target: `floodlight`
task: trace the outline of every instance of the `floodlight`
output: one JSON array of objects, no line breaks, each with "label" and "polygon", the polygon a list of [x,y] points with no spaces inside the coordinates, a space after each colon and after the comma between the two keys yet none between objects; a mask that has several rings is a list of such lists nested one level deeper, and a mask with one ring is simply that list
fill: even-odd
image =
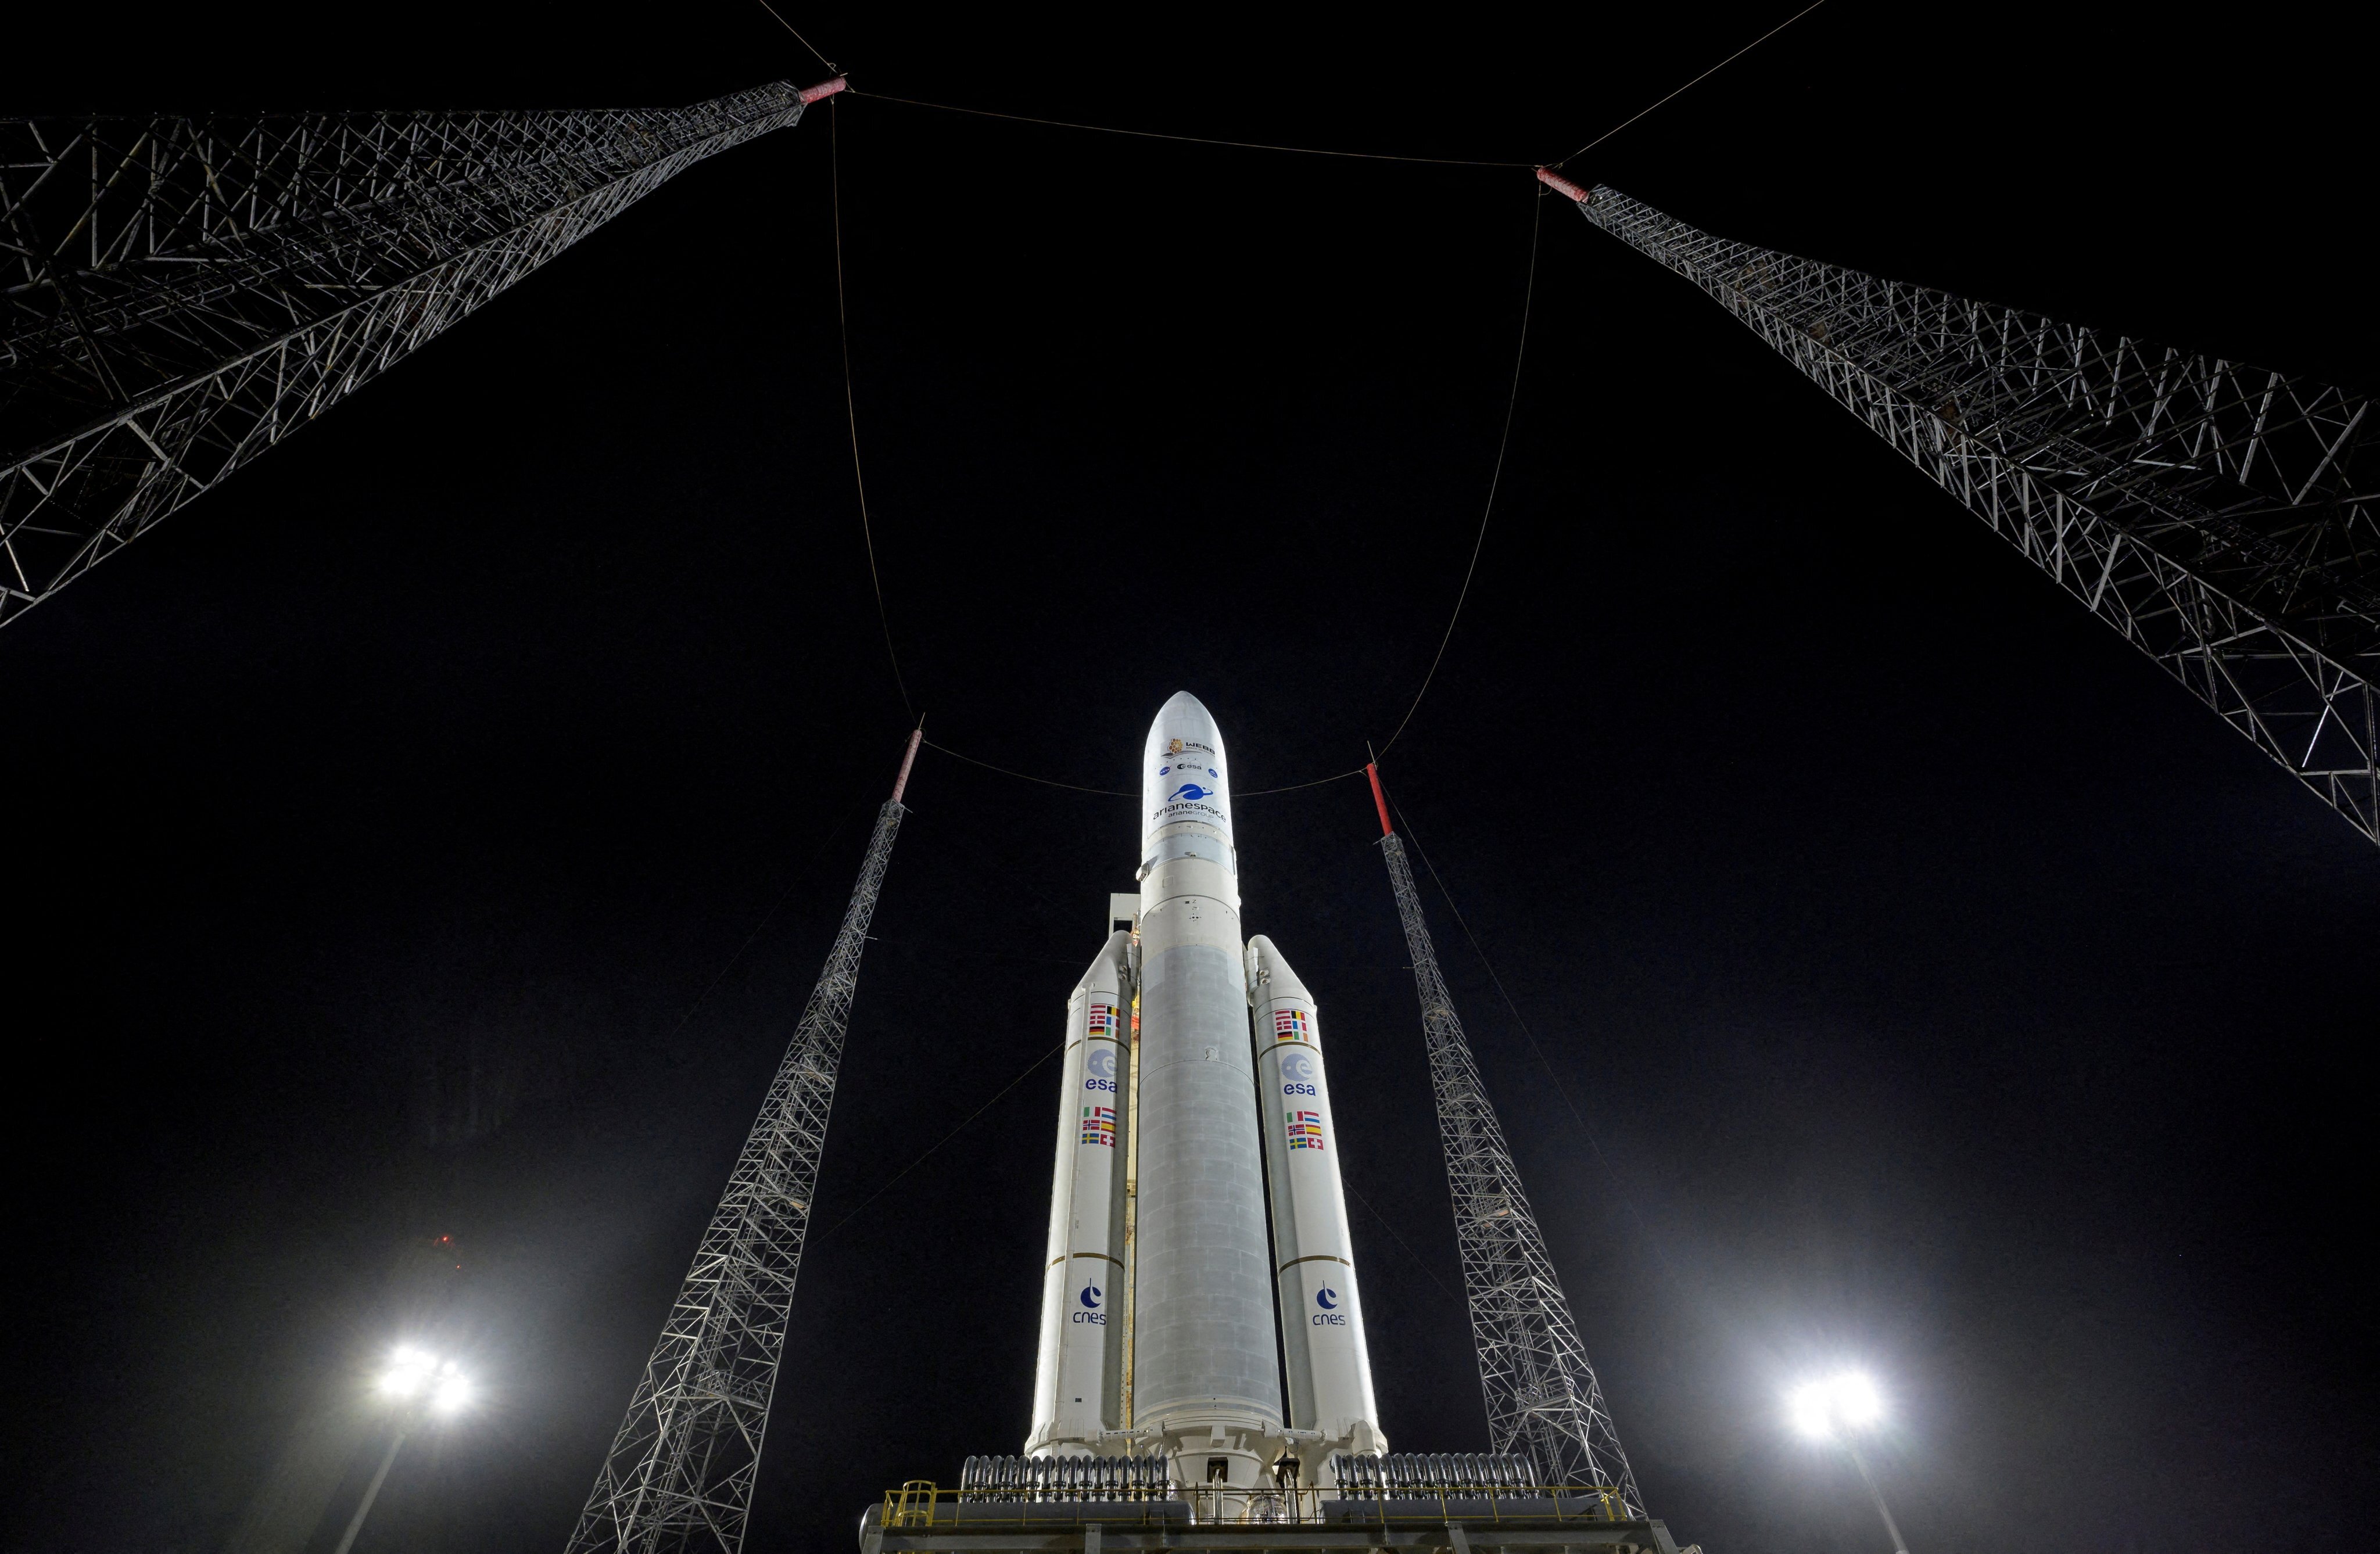
[{"label": "floodlight", "polygon": [[471,1400],[472,1389],[468,1380],[448,1366],[448,1373],[440,1377],[431,1395],[430,1402],[433,1410],[442,1414],[452,1414],[466,1407]]},{"label": "floodlight", "polygon": [[1793,1424],[1800,1432],[1818,1439],[1832,1437],[1840,1428],[1864,1428],[1878,1422],[1884,1414],[1880,1394],[1872,1378],[1861,1372],[1844,1372],[1828,1378],[1803,1383],[1788,1395],[1788,1407]]},{"label": "floodlight", "polygon": [[1834,1441],[1848,1454],[1872,1496],[1897,1554],[1909,1553],[1877,1483],[1859,1450],[1858,1435],[1883,1418],[1884,1404],[1873,1378],[1859,1371],[1843,1371],[1827,1378],[1805,1381],[1787,1394],[1788,1414],[1796,1429],[1810,1439]]},{"label": "floodlight", "polygon": [[437,1364],[432,1356],[412,1347],[400,1347],[392,1354],[389,1367],[380,1378],[379,1385],[382,1391],[394,1397],[409,1398],[422,1391],[436,1371]]},{"label": "floodlight", "polygon": [[1821,1382],[1810,1382],[1798,1387],[1789,1395],[1788,1403],[1790,1414],[1795,1428],[1804,1435],[1815,1439],[1823,1439],[1833,1434],[1834,1412],[1828,1384]]},{"label": "floodlight", "polygon": [[1863,1373],[1848,1372],[1835,1378],[1828,1386],[1832,1413],[1840,1422],[1855,1427],[1863,1427],[1876,1423],[1883,1413],[1881,1399],[1872,1379]]}]

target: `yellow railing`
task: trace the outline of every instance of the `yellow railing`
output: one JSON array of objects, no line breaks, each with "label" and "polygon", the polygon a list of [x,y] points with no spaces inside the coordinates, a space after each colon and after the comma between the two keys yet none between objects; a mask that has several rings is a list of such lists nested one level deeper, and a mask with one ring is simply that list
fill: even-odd
[{"label": "yellow railing", "polygon": [[1336,1488],[1242,1489],[1196,1486],[1151,1493],[1117,1490],[1104,1498],[1097,1491],[1045,1492],[1042,1499],[1026,1490],[941,1489],[929,1481],[913,1480],[885,1493],[880,1524],[889,1529],[1049,1523],[1154,1524],[1185,1518],[1196,1524],[1390,1525],[1454,1522],[1487,1524],[1509,1521],[1613,1522],[1625,1519],[1624,1505],[1616,1488],[1607,1486],[1533,1486],[1375,1492]]}]

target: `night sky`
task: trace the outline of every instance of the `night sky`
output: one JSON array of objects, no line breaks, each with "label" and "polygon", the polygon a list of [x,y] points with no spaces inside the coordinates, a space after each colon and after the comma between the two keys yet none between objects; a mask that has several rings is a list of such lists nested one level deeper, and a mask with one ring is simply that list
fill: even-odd
[{"label": "night sky", "polygon": [[[6,1548],[328,1554],[387,1438],[366,1382],[400,1338],[465,1356],[486,1405],[400,1459],[357,1552],[559,1550],[827,944],[906,729],[862,551],[837,351],[827,110],[687,173],[0,637],[11,834],[6,913],[15,1103]],[[1680,1537],[1723,1554],[1884,1554],[1851,1468],[1786,1428],[1783,1390],[1840,1363],[1871,1369],[1890,1402],[1876,1466],[1916,1554],[2044,1544],[2110,1554],[2362,1548],[2380,1510],[2366,1259],[2380,854],[1702,296],[1548,200],[1510,459],[1468,604],[1384,776],[1480,950],[1424,876],[1441,955],[1646,1497]],[[1179,688],[1215,710],[1246,790],[1342,772],[1397,726],[1439,646],[1477,529],[1509,388],[1539,197],[1527,172],[1329,160],[999,124],[858,98],[837,104],[857,419],[892,637],[929,738],[983,761],[1093,789],[1132,787],[1148,720]],[[1572,166],[1726,236],[2370,387],[2364,71],[2319,10],[2123,6],[1901,7],[1840,0]],[[928,752],[868,948],[748,1548],[848,1554],[856,1514],[889,1486],[1023,1444],[1047,1196],[1062,1008],[1137,858],[1133,802],[1021,782]],[[1488,159],[1554,159],[1773,24],[1791,6],[1293,18],[1272,7],[1035,16],[788,10],[863,90],[1216,137]],[[671,104],[823,70],[749,0],[637,14],[541,6],[14,18],[0,98],[18,108]],[[1363,785],[1343,781],[1238,805],[1247,930],[1270,934],[1321,1001],[1386,1429],[1402,1451],[1487,1448],[1411,982]]]}]

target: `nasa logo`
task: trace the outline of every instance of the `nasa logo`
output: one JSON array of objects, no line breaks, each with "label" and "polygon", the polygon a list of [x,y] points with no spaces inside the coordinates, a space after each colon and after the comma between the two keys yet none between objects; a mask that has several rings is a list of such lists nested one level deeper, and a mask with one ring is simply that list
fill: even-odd
[{"label": "nasa logo", "polygon": [[1097,1285],[1089,1285],[1083,1288],[1079,1294],[1080,1303],[1085,1309],[1073,1312],[1071,1320],[1075,1324],[1105,1326],[1107,1320],[1105,1313],[1099,1309],[1103,1298],[1103,1292]]},{"label": "nasa logo", "polygon": [[1203,799],[1212,796],[1214,791],[1192,783],[1184,784],[1169,795],[1169,802]]}]

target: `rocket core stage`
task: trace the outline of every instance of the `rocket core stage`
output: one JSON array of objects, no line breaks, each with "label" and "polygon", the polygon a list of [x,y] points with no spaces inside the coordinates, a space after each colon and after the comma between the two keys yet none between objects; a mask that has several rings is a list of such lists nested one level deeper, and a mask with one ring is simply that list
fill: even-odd
[{"label": "rocket core stage", "polygon": [[1113,935],[1070,999],[1030,1455],[1165,1456],[1175,1484],[1242,1490],[1275,1486],[1291,1467],[1307,1486],[1333,1451],[1382,1451],[1314,1000],[1268,939],[1243,943],[1228,755],[1210,713],[1186,691],[1170,698],[1150,728],[1144,754],[1137,931]]}]

